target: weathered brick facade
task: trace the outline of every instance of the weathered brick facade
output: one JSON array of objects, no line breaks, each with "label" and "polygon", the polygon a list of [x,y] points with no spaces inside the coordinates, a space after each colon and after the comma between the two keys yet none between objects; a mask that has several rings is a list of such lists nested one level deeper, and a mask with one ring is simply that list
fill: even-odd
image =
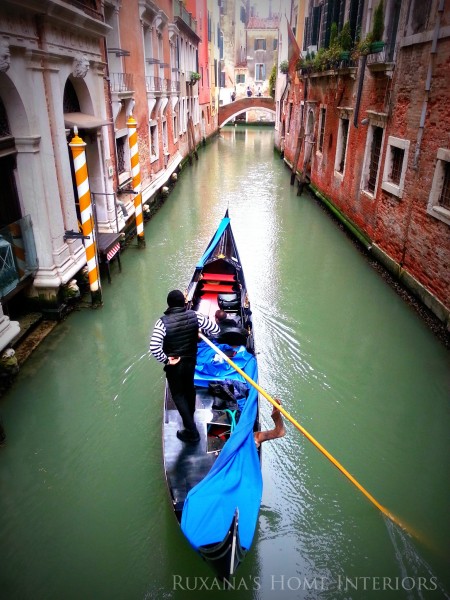
[{"label": "weathered brick facade", "polygon": [[[385,54],[361,57],[353,63],[340,62],[320,71],[312,69],[298,73],[290,72],[289,90],[282,99],[279,129],[279,145],[283,137],[285,158],[291,165],[295,158],[301,122],[305,133],[297,166],[300,178],[304,177],[361,231],[377,256],[443,320],[448,322],[450,305],[450,208],[442,199],[436,204],[442,186],[445,166],[450,159],[448,152],[450,137],[449,71],[450,65],[449,11],[439,11],[435,5],[430,13],[426,26],[418,33],[411,32],[411,16],[403,7],[399,22],[396,52],[389,62]],[[363,75],[363,84],[359,95],[359,82]],[[347,145],[343,144],[347,132]]]}]

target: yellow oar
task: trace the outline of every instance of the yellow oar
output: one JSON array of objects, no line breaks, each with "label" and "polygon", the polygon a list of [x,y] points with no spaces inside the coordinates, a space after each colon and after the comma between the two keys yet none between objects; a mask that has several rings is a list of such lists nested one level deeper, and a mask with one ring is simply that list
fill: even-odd
[{"label": "yellow oar", "polygon": [[209,345],[220,356],[232,367],[247,380],[250,384],[285,416],[296,428],[320,450],[364,495],[384,514],[394,522],[404,529],[407,528],[401,523],[384,507],[339,463],[331,454],[280,405],[264,390],[241,369],[213,343],[200,332],[199,337]]}]

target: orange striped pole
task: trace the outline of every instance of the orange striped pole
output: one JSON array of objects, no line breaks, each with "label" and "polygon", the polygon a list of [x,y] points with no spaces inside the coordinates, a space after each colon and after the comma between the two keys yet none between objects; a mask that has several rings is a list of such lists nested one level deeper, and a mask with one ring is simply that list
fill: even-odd
[{"label": "orange striped pole", "polygon": [[138,246],[141,247],[145,247],[145,240],[143,220],[143,214],[141,190],[141,183],[139,159],[138,141],[137,134],[137,123],[131,114],[127,121],[129,147],[130,147],[131,164],[132,182],[132,186],[135,193],[134,201],[136,228],[137,232]]},{"label": "orange striped pole", "polygon": [[81,218],[82,233],[85,237],[84,242],[88,272],[92,303],[95,305],[102,304],[102,296],[98,265],[97,253],[94,224],[91,201],[85,149],[86,144],[78,135],[78,129],[74,126],[74,136],[69,144],[71,148],[74,164],[75,175]]}]

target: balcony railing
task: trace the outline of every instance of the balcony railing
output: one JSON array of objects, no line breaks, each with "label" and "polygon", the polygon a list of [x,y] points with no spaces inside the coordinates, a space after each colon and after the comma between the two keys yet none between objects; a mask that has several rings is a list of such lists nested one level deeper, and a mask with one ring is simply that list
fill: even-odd
[{"label": "balcony railing", "polygon": [[165,92],[169,91],[174,92],[179,92],[180,88],[180,83],[181,82],[165,78],[153,76],[146,76],[146,92]]},{"label": "balcony railing", "polygon": [[111,92],[125,92],[133,90],[133,77],[131,73],[109,73],[110,82],[110,86]]},{"label": "balcony railing", "polygon": [[192,17],[191,13],[188,12],[184,6],[182,0],[173,0],[173,4],[174,18],[178,17],[196,33],[197,28],[197,24],[196,20]]},{"label": "balcony railing", "polygon": [[10,224],[6,227],[0,229],[0,297],[4,297],[17,287],[26,277],[35,273],[38,267],[33,230],[30,215]]},{"label": "balcony railing", "polygon": [[104,17],[100,10],[98,10],[97,2],[94,0],[67,0],[68,4],[69,4],[81,10],[93,18],[104,22]]},{"label": "balcony railing", "polygon": [[180,90],[180,81],[172,80],[167,80],[168,88],[172,92],[179,92]]}]

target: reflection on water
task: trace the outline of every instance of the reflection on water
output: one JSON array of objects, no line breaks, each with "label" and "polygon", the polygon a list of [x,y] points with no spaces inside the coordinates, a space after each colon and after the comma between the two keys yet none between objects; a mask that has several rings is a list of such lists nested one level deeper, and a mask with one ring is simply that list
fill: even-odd
[{"label": "reflection on water", "polygon": [[[0,455],[0,596],[10,599],[210,598],[218,591],[199,589],[194,577],[211,578],[211,572],[186,543],[171,511],[163,475],[160,436],[164,379],[161,367],[147,355],[150,329],[163,310],[168,289],[187,286],[195,265],[228,207],[252,302],[261,384],[383,505],[427,537],[411,537],[391,523],[295,428],[288,423],[287,436],[263,446],[264,491],[259,523],[253,546],[237,575],[245,582],[229,594],[238,599],[302,598],[339,600],[380,597],[387,598],[444,598],[450,582],[446,552],[449,535],[448,509],[449,469],[448,357],[442,346],[374,271],[351,243],[310,197],[297,197],[288,170],[274,152],[271,130],[225,128],[217,139],[199,152],[199,160],[183,171],[167,202],[146,226],[147,249],[128,248],[122,257],[123,273],[113,270],[112,285],[104,285],[104,308],[72,313],[31,357],[0,407],[9,442]],[[271,427],[270,406],[262,399],[263,427]],[[428,585],[437,578],[434,596],[418,588],[419,577]],[[191,591],[174,584],[190,578]],[[401,584],[398,590],[389,589],[397,579]]]}]

